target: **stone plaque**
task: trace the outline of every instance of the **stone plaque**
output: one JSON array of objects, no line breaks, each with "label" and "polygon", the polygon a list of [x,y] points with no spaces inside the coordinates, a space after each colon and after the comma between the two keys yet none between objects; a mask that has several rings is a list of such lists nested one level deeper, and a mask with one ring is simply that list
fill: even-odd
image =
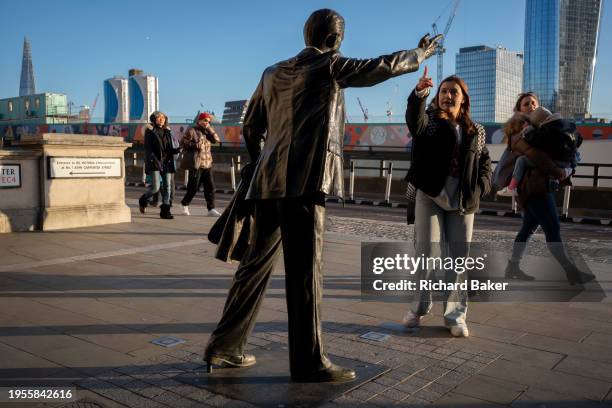
[{"label": "stone plaque", "polygon": [[0,188],[21,188],[21,164],[0,164]]},{"label": "stone plaque", "polygon": [[49,178],[118,178],[122,177],[122,160],[119,158],[98,158],[76,157],[49,157],[49,165],[48,170]]}]

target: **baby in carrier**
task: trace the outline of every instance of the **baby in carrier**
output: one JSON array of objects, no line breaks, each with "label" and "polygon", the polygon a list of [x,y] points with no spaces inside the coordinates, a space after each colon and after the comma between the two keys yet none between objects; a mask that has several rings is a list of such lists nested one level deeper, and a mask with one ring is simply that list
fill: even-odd
[{"label": "baby in carrier", "polygon": [[[558,114],[553,114],[544,107],[539,107],[528,115],[527,118],[531,126],[526,127],[523,131],[522,137],[533,147],[538,149],[547,154],[556,165],[564,170],[564,179],[572,175],[578,162],[580,161],[580,155],[578,149],[582,142],[582,137],[576,133],[576,128],[575,124],[564,119]],[[525,155],[517,157],[511,181],[507,189],[512,190],[516,189],[523,177],[525,172],[528,167],[535,167],[535,164],[529,159]],[[558,187],[553,187],[554,191]]]}]

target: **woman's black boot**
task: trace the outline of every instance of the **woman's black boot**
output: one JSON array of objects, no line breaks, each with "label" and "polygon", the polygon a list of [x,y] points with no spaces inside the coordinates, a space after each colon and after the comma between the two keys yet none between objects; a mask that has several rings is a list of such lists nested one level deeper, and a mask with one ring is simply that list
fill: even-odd
[{"label": "woman's black boot", "polygon": [[144,214],[145,212],[145,210],[148,204],[148,199],[147,201],[146,195],[143,194],[139,199],[139,209],[140,213]]},{"label": "woman's black boot", "polygon": [[595,279],[594,275],[587,274],[579,270],[576,265],[572,263],[567,264],[563,265],[564,270],[568,281],[570,285],[583,284],[587,283]]},{"label": "woman's black boot", "polygon": [[514,280],[533,281],[537,279],[533,276],[529,275],[522,271],[519,266],[519,262],[512,261],[510,260],[506,268],[505,273],[505,278],[508,279]]},{"label": "woman's black boot", "polygon": [[170,211],[170,206],[166,204],[162,204],[160,207],[160,218],[165,219],[172,219],[174,218]]}]

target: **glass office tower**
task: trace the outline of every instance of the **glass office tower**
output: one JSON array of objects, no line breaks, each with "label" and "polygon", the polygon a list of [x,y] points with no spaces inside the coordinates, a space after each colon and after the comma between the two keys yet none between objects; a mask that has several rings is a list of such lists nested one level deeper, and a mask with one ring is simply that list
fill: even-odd
[{"label": "glass office tower", "polygon": [[523,87],[524,91],[533,91],[538,94],[542,105],[553,111],[562,113],[565,117],[583,118],[589,113],[593,79],[595,68],[599,28],[602,6],[601,0],[527,0],[525,16],[524,76]]},{"label": "glass office tower", "polygon": [[511,51],[499,46],[493,48],[482,45],[462,48],[456,56],[456,73],[467,83],[469,90],[472,118],[478,122],[495,123],[504,123],[513,113],[513,107],[517,96],[521,91],[522,83],[523,57],[521,53]]}]

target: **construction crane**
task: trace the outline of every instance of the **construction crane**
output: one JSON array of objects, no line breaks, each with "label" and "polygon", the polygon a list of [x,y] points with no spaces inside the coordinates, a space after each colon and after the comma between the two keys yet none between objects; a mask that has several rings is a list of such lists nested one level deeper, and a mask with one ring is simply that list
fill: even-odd
[{"label": "construction crane", "polygon": [[97,93],[97,94],[90,109],[89,108],[89,112],[84,122],[85,125],[89,125],[88,124],[93,117],[93,113],[94,113],[97,102],[99,97],[99,93]]},{"label": "construction crane", "polygon": [[[390,122],[393,114],[393,108],[391,100],[391,97],[388,101],[387,99],[386,105],[387,109],[386,110],[386,115],[389,122]],[[393,99],[397,93],[399,89],[399,85],[396,84],[394,88],[394,93],[392,97]]]},{"label": "construction crane", "polygon": [[[443,79],[443,55],[446,50],[444,47],[444,43],[447,35],[449,31],[459,5],[460,0],[453,0],[454,2],[453,7],[443,33],[443,37],[439,42],[435,52],[437,56],[437,83],[439,84]],[[437,21],[439,20],[442,14],[433,22],[432,26],[433,34],[434,38],[438,33]]]},{"label": "construction crane", "polygon": [[365,109],[361,102],[358,96],[357,99],[357,100],[361,110],[364,118],[364,122],[368,123],[368,111],[366,107]]}]

